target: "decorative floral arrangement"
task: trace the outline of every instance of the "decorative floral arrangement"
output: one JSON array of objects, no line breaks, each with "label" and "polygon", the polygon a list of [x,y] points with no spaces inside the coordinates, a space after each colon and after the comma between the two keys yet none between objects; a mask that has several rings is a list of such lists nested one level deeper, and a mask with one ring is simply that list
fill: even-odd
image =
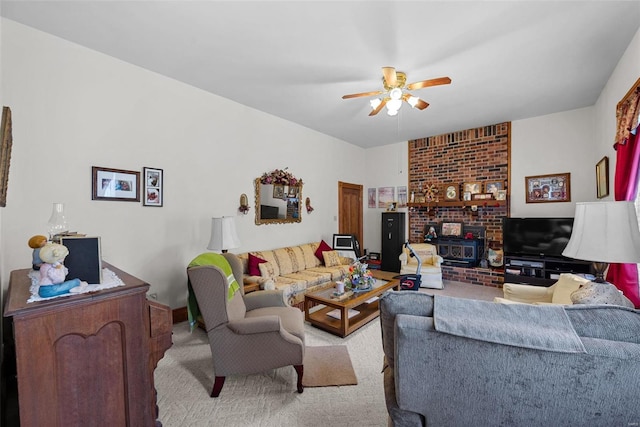
[{"label": "decorative floral arrangement", "polygon": [[287,171],[288,168],[283,169],[285,170],[277,169],[269,173],[265,173],[261,176],[260,181],[261,184],[274,184],[291,185],[295,185],[302,184],[302,180],[297,178]]},{"label": "decorative floral arrangement", "polygon": [[307,197],[305,202],[306,208],[307,213],[310,214],[315,209],[311,206],[311,202],[309,197]]},{"label": "decorative floral arrangement", "polygon": [[349,267],[349,273],[345,276],[344,282],[347,288],[354,290],[365,290],[370,289],[375,282],[375,278],[371,274],[371,272],[368,268],[368,264],[362,263],[357,261]]}]

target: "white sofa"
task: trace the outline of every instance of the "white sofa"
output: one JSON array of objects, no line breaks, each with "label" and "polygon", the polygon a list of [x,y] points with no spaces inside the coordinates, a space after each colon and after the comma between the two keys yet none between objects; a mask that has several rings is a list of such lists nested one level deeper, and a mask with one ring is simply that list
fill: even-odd
[{"label": "white sofa", "polygon": [[[444,259],[438,255],[436,246],[431,244],[423,243],[410,244],[415,253],[420,259],[422,263],[419,274],[421,274],[421,287],[439,289],[443,289],[443,285],[441,264]],[[400,274],[417,274],[418,262],[415,257],[411,257],[409,249],[403,246],[403,251],[399,258],[401,262],[401,267]]]}]

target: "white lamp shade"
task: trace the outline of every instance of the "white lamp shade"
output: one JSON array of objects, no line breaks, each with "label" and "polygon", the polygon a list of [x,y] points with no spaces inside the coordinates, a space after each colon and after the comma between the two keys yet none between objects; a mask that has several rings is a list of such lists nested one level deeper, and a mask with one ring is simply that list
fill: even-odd
[{"label": "white lamp shade", "polygon": [[633,202],[616,201],[618,202],[598,202],[576,203],[576,208],[571,238],[562,254],[565,256],[581,260],[603,263],[640,263],[640,233],[635,208]]},{"label": "white lamp shade", "polygon": [[240,241],[237,235],[234,219],[233,217],[222,217],[220,218],[212,218],[211,234],[210,241],[207,247],[208,250],[219,251],[225,251],[229,249],[240,247]]}]

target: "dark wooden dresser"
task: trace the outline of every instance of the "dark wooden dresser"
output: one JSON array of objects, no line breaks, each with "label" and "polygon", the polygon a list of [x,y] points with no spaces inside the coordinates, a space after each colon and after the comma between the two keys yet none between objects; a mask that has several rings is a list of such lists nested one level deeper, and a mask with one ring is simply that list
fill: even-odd
[{"label": "dark wooden dresser", "polygon": [[15,346],[20,427],[39,426],[159,426],[153,374],[158,362],[172,343],[171,308],[146,299],[149,284],[106,263],[102,263],[123,281],[126,285],[100,291],[27,304],[30,284],[29,269],[12,271],[5,307],[4,316],[12,318]]}]

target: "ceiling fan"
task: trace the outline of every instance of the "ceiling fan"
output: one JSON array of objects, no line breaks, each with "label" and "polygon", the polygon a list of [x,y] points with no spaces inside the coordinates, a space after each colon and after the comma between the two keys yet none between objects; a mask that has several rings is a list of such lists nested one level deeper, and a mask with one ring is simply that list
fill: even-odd
[{"label": "ceiling fan", "polygon": [[414,90],[432,86],[442,85],[451,83],[451,79],[446,77],[424,80],[406,85],[406,75],[404,72],[396,71],[394,67],[382,67],[382,78],[384,90],[344,95],[341,99],[348,99],[362,97],[385,95],[382,99],[376,98],[370,101],[372,110],[369,116],[373,116],[377,114],[386,106],[388,115],[395,116],[402,105],[402,101],[406,102],[414,108],[424,110],[429,104],[423,100],[402,89]]}]

